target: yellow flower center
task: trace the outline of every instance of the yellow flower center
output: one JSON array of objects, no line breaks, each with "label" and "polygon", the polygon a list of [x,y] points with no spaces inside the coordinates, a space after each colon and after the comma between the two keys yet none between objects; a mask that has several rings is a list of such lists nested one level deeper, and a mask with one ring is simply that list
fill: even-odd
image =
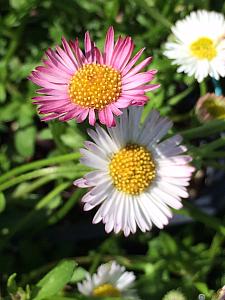
[{"label": "yellow flower center", "polygon": [[112,285],[107,283],[102,285],[101,285],[93,289],[93,296],[100,297],[108,297],[106,296],[113,297],[120,297],[121,295],[120,291]]},{"label": "yellow flower center", "polygon": [[93,64],[86,64],[81,68],[73,75],[71,80],[69,84],[69,95],[72,102],[81,106],[81,107],[88,108],[102,109],[109,104],[115,102],[119,97],[121,93],[121,88],[122,84],[121,79],[121,75],[118,71],[113,68],[109,66],[97,64],[91,63]]},{"label": "yellow flower center", "polygon": [[206,59],[211,60],[217,55],[217,51],[212,40],[211,39],[206,37],[202,37],[197,40],[190,45],[190,49],[192,54],[193,55],[199,59]]},{"label": "yellow flower center", "polygon": [[146,147],[133,144],[128,144],[128,145],[115,154],[113,156],[109,165],[109,170],[114,184],[117,189],[131,195],[137,195],[144,191],[150,184],[154,179],[156,175],[156,167],[151,154]]}]

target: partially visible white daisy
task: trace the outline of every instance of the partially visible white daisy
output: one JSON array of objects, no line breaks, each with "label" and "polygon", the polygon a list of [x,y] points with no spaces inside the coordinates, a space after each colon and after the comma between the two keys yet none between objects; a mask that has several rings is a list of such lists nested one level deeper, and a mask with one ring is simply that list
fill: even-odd
[{"label": "partially visible white daisy", "polygon": [[186,73],[190,76],[194,76],[200,82],[208,75],[218,80],[220,76],[225,77],[225,20],[222,14],[215,12],[209,12],[205,10],[198,10],[200,11],[193,12],[188,16],[182,20],[177,21],[175,25],[172,29],[175,41],[173,42],[167,42],[165,46],[166,50],[164,53],[167,57],[174,60],[173,63],[181,66],[176,71]]},{"label": "partially visible white daisy", "polygon": [[113,230],[116,233],[123,231],[125,236],[129,236],[130,232],[135,233],[138,226],[143,232],[151,230],[153,223],[160,229],[168,224],[168,220],[173,216],[169,207],[177,209],[182,208],[181,197],[185,198],[189,196],[187,190],[194,168],[188,164],[193,159],[188,155],[182,154],[187,150],[185,146],[180,145],[182,138],[179,134],[160,142],[172,126],[172,122],[167,118],[161,117],[157,111],[153,110],[148,117],[142,126],[139,126],[140,119],[142,112],[142,107],[136,107],[124,111],[120,119],[117,119],[117,125],[113,128],[107,128],[107,131],[98,125],[96,125],[95,130],[89,128],[88,133],[94,142],[87,141],[85,144],[86,149],[80,149],[82,156],[80,162],[87,166],[96,169],[87,174],[82,178],[75,181],[74,184],[83,188],[90,188],[89,192],[83,196],[82,201],[85,203],[84,210],[88,211],[99,205],[101,205],[94,217],[93,223],[104,222],[107,234]]},{"label": "partially visible white daisy", "polygon": [[218,292],[217,297],[218,295],[218,300],[225,300],[225,284]]},{"label": "partially visible white daisy", "polygon": [[137,295],[136,291],[133,287],[135,279],[135,276],[133,272],[127,272],[124,267],[119,265],[115,261],[100,265],[96,273],[91,276],[88,272],[85,280],[77,285],[79,292],[87,296],[98,297],[123,297],[126,299],[130,299],[135,300],[139,299]]}]

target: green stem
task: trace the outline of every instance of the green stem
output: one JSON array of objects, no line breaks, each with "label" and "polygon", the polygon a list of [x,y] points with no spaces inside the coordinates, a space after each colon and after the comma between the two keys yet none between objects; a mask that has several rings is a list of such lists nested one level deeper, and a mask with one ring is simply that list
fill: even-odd
[{"label": "green stem", "polygon": [[214,237],[211,244],[209,251],[209,256],[212,260],[213,259],[220,253],[221,249],[222,246],[225,240],[225,236],[221,236],[221,234],[217,233]]},{"label": "green stem", "polygon": [[225,137],[222,137],[212,142],[207,144],[208,145],[201,146],[199,150],[202,155],[204,155],[214,150],[215,149],[219,148],[225,145]]},{"label": "green stem", "polygon": [[198,209],[197,207],[190,203],[191,202],[186,201],[185,203],[184,201],[184,206],[187,210],[188,215],[194,219],[204,224],[208,227],[210,227],[212,228],[224,236],[225,236],[225,226],[221,224],[221,222],[217,218],[207,214]]},{"label": "green stem", "polygon": [[35,205],[35,210],[39,210],[43,208],[48,205],[51,200],[55,197],[62,191],[66,189],[70,184],[71,186],[71,182],[64,182],[66,183],[62,183],[57,186],[43,198]]},{"label": "green stem", "polygon": [[225,152],[223,151],[215,151],[211,153],[201,153],[201,156],[205,156],[211,158],[224,158],[225,156]]},{"label": "green stem", "polygon": [[68,148],[64,145],[61,139],[61,133],[62,129],[65,125],[61,123],[58,123],[54,120],[53,120],[49,122],[48,125],[51,131],[53,139],[55,143],[55,144],[59,150],[63,155],[64,152],[64,154],[68,152]]},{"label": "green stem", "polygon": [[46,184],[52,180],[53,180],[60,176],[57,174],[53,174],[51,175],[39,178],[36,180],[32,182],[26,187],[21,190],[16,191],[13,195],[14,198],[18,198],[23,196],[23,197],[28,195],[30,193],[42,186]]},{"label": "green stem", "polygon": [[187,139],[191,139],[195,138],[208,136],[216,133],[225,130],[225,120],[213,120],[201,126],[194,128],[182,131],[180,133],[183,137]]},{"label": "green stem", "polygon": [[201,97],[205,95],[207,92],[207,86],[205,81],[202,81],[199,85],[200,89],[200,93]]},{"label": "green stem", "polygon": [[193,86],[190,86],[190,87],[186,89],[177,95],[174,96],[168,100],[168,104],[171,105],[176,105],[178,103],[185,97],[193,90]]},{"label": "green stem", "polygon": [[94,257],[93,258],[92,263],[89,269],[89,273],[92,274],[96,271],[97,268],[101,261],[102,257],[102,253],[101,252],[99,253],[95,253]]},{"label": "green stem", "polygon": [[30,180],[39,177],[44,176],[48,176],[53,174],[57,174],[67,178],[72,178],[76,175],[78,175],[74,172],[77,171],[80,175],[80,172],[83,176],[83,173],[79,171],[83,171],[85,172],[88,170],[86,169],[81,169],[80,165],[77,165],[73,167],[51,167],[45,168],[38,170],[33,171],[25,174],[23,174],[4,183],[0,185],[0,191],[2,191],[11,187],[14,185],[15,185],[24,181]]},{"label": "green stem", "polygon": [[1,248],[4,248],[12,237],[19,231],[24,228],[24,226],[32,220],[36,215],[37,211],[46,207],[51,202],[53,198],[59,194],[68,187],[71,183],[70,182],[67,182],[60,184],[57,186],[49,193],[37,203],[32,211],[31,211],[11,230],[9,234],[1,244]]},{"label": "green stem", "polygon": [[76,190],[73,194],[66,202],[61,209],[58,210],[55,214],[51,216],[48,222],[48,223],[52,225],[56,223],[62,219],[73,207],[76,203],[80,199],[84,192],[84,190],[82,189],[76,189]]},{"label": "green stem", "polygon": [[37,161],[20,166],[13,169],[4,174],[0,177],[0,183],[1,183],[16,175],[18,175],[27,171],[39,168],[45,166],[53,165],[58,163],[62,163],[68,161],[74,160],[78,160],[80,158],[80,154],[78,153],[69,153],[71,154],[67,154],[49,158]]}]

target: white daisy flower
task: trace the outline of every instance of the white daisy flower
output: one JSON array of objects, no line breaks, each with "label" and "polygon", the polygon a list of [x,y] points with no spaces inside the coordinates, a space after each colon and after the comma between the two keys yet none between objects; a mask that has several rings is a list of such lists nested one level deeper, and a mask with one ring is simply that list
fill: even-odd
[{"label": "white daisy flower", "polygon": [[143,232],[151,230],[153,223],[160,229],[168,224],[168,219],[173,216],[169,207],[177,209],[182,208],[181,197],[188,197],[187,188],[194,168],[188,165],[192,158],[182,153],[187,150],[186,147],[180,145],[182,138],[180,135],[176,135],[161,142],[160,141],[172,126],[172,122],[165,117],[161,117],[154,109],[141,127],[139,125],[142,109],[141,107],[135,107],[125,111],[120,119],[117,119],[117,123],[116,127],[104,129],[97,124],[94,130],[89,128],[88,133],[94,142],[85,142],[86,149],[81,149],[82,158],[80,162],[96,170],[89,173],[82,178],[75,181],[74,184],[80,187],[86,188],[90,188],[89,192],[81,199],[85,203],[84,210],[90,210],[99,205],[101,205],[93,219],[93,223],[104,222],[107,234],[113,230],[117,233],[122,230],[126,236],[137,231],[137,225]]},{"label": "white daisy flower", "polygon": [[173,42],[167,42],[165,46],[166,50],[164,53],[167,57],[174,60],[173,64],[181,65],[180,66],[177,71],[186,73],[190,76],[194,76],[200,82],[209,75],[218,80],[220,76],[225,77],[225,20],[222,14],[214,12],[210,12],[203,10],[198,10],[200,11],[193,12],[188,16],[182,20],[176,22],[175,26],[172,27],[172,31],[174,35],[175,41]]},{"label": "white daisy flower", "polygon": [[127,272],[124,267],[119,265],[115,261],[100,265],[96,273],[91,276],[88,272],[85,280],[77,285],[79,292],[87,296],[98,297],[123,297],[126,299],[132,299],[136,300],[139,299],[137,295],[136,291],[133,287],[135,279],[135,276],[133,272]]}]

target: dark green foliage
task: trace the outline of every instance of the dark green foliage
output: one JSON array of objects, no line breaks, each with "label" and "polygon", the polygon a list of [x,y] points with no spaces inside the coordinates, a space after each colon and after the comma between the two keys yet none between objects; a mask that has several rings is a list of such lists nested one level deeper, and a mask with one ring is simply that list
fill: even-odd
[{"label": "dark green foliage", "polygon": [[[86,299],[77,293],[76,282],[83,279],[86,270],[94,272],[100,263],[114,259],[136,273],[137,277],[137,288],[141,298],[159,300],[170,290],[178,289],[189,299],[197,299],[199,294],[205,294],[206,299],[210,299],[215,291],[225,284],[225,262],[224,243],[225,237],[224,208],[214,219],[189,205],[180,212],[184,215],[191,215],[195,221],[187,224],[168,227],[160,233],[155,229],[149,234],[137,234],[126,239],[122,236],[106,236],[101,225],[91,225],[92,213],[83,213],[79,201],[84,192],[73,187],[72,182],[83,174],[86,169],[78,163],[79,156],[78,152],[86,137],[85,129],[87,125],[79,126],[73,121],[64,124],[54,121],[47,125],[40,121],[31,99],[35,94],[36,87],[27,78],[33,68],[39,65],[46,49],[61,43],[61,36],[74,40],[78,35],[81,43],[87,29],[100,47],[103,45],[106,31],[111,24],[115,27],[116,34],[129,35],[135,40],[136,50],[146,46],[145,56],[153,55],[154,59],[151,68],[159,70],[155,82],[160,83],[162,87],[149,95],[151,100],[147,105],[144,112],[144,118],[153,107],[159,109],[163,115],[169,115],[175,123],[175,131],[182,131],[196,167],[205,171],[208,166],[224,170],[225,168],[217,159],[224,156],[224,140],[217,135],[225,129],[224,120],[217,121],[201,126],[193,114],[193,107],[204,86],[199,87],[192,77],[176,73],[176,69],[162,53],[172,24],[193,10],[203,8],[225,13],[225,1],[181,0],[94,0],[0,0],[0,263],[2,299],[41,300],[81,300]],[[209,133],[214,135],[205,146],[205,139],[200,147],[197,139],[206,137]],[[212,84],[207,80],[207,91],[212,91]],[[58,264],[61,258],[73,257]],[[197,193],[201,194],[201,184],[197,189]]]}]

